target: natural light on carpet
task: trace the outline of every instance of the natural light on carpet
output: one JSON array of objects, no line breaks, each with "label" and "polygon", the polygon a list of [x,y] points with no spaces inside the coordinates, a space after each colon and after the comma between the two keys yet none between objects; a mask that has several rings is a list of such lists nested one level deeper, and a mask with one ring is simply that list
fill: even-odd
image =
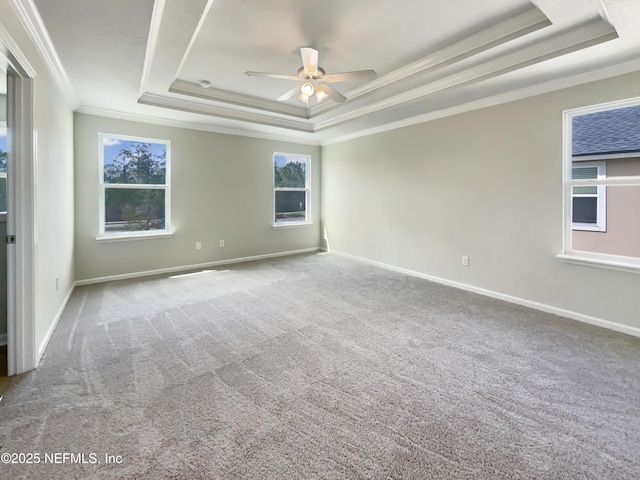
[{"label": "natural light on carpet", "polygon": [[202,270],[202,271],[171,276],[168,278],[174,279],[179,278],[192,277],[218,273],[225,273],[231,271],[229,270],[221,270],[223,271],[215,270]]}]

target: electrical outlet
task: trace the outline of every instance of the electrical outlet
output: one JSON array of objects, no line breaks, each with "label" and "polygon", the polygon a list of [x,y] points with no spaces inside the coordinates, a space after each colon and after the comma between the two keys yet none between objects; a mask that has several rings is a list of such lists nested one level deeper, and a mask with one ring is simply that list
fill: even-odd
[{"label": "electrical outlet", "polygon": [[55,286],[56,290],[59,290],[59,277],[56,277],[55,280]]},{"label": "electrical outlet", "polygon": [[197,250],[201,250],[202,249],[202,245],[200,241],[197,241],[195,245],[195,249]]},{"label": "electrical outlet", "polygon": [[219,242],[219,244],[220,248],[224,248],[225,246],[225,240],[221,239]]},{"label": "electrical outlet", "polygon": [[465,266],[469,266],[469,257],[467,256],[462,256],[462,265]]}]

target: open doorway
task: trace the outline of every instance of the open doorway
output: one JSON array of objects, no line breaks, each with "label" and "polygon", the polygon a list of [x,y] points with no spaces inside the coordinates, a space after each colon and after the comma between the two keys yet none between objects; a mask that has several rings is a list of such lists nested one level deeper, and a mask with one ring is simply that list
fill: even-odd
[{"label": "open doorway", "polygon": [[3,183],[6,187],[0,203],[4,201],[6,233],[0,236],[0,249],[6,256],[6,274],[0,274],[5,283],[0,286],[6,293],[6,346],[1,347],[2,353],[6,352],[6,363],[9,376],[26,372],[35,368],[38,360],[35,345],[35,285],[34,257],[35,247],[35,152],[34,143],[36,136],[33,124],[33,81],[35,71],[26,57],[4,28],[0,28],[0,66],[3,85],[5,104],[4,108],[0,107],[5,117],[6,135],[6,168],[3,176],[0,167],[0,191]]}]

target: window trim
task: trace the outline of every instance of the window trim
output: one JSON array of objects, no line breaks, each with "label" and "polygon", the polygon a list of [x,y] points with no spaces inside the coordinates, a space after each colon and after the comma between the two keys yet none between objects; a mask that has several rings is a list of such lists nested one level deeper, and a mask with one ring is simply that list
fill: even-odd
[{"label": "window trim", "polygon": [[[307,226],[314,224],[311,217],[311,168],[312,156],[307,154],[281,152],[275,151],[272,156],[272,188],[273,192],[272,197],[272,215],[271,213],[272,225],[275,228],[287,228]],[[305,188],[276,188],[275,183],[275,176],[273,170],[276,156],[290,156],[303,157],[306,159],[305,176]],[[279,222],[275,222],[276,210],[276,191],[305,191],[305,219],[303,222],[299,221]]]},{"label": "window trim", "polygon": [[[98,136],[99,166],[98,171],[99,181],[98,223],[98,235],[96,239],[99,242],[106,242],[125,241],[134,239],[141,240],[172,236],[173,232],[171,228],[171,141],[169,140],[99,132]],[[118,139],[128,141],[161,144],[166,145],[165,174],[165,183],[152,185],[146,184],[111,184],[107,187],[104,181],[104,138]],[[105,232],[105,196],[107,188],[153,189],[165,191],[165,228],[161,230],[130,232]]]},{"label": "window trim", "polygon": [[[597,203],[596,222],[595,224],[579,222],[574,222],[572,217],[572,231],[585,231],[606,232],[606,185],[598,185],[596,195]],[[580,161],[572,158],[572,164],[571,169],[573,174],[573,169],[578,168],[582,168],[597,167],[597,179],[602,180],[606,179],[606,161]],[[593,195],[574,194],[572,188],[571,199],[573,206],[573,198],[577,196],[591,197]],[[575,165],[574,162],[579,162],[579,165]]]},{"label": "window trim", "polygon": [[567,110],[563,111],[563,123],[562,132],[563,138],[562,169],[563,241],[562,253],[555,256],[562,262],[591,267],[611,269],[640,274],[640,258],[614,255],[583,251],[573,249],[572,240],[573,227],[572,216],[572,186],[640,186],[640,176],[632,177],[609,177],[604,179],[581,181],[572,179],[572,169],[574,161],[572,149],[572,132],[573,118],[582,115],[640,105],[640,96],[628,99]]}]

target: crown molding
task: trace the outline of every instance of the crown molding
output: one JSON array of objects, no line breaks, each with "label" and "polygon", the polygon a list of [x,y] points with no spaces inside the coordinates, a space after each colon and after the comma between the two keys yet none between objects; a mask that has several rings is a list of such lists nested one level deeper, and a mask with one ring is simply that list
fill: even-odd
[{"label": "crown molding", "polygon": [[259,110],[282,115],[297,117],[303,119],[307,119],[307,113],[305,109],[275,101],[250,96],[214,88],[203,88],[198,85],[179,80],[175,80],[169,89],[169,92],[194,97],[201,98],[206,100]]},{"label": "crown molding", "polygon": [[[423,85],[363,106],[346,113],[332,117],[314,124],[314,131],[321,131],[362,116],[386,109],[455,87],[460,87],[499,76],[563,55],[618,38],[615,28],[599,17],[598,17],[546,38],[531,42],[527,45],[505,54],[494,55],[490,58],[480,58],[475,65],[456,70],[457,62],[442,69],[445,73],[444,77],[432,81],[428,79],[443,71],[430,72],[427,78],[421,78]],[[453,72],[446,75],[447,69]]]},{"label": "crown molding", "polygon": [[188,44],[185,50],[179,63],[175,73],[172,79],[174,81],[177,79],[179,74],[182,69],[202,27],[211,8],[213,4],[214,0],[208,0],[205,6],[198,22],[195,28]]},{"label": "crown molding", "polygon": [[154,116],[132,113],[123,112],[88,106],[81,106],[76,109],[76,113],[84,114],[150,124],[178,128],[209,132],[229,135],[246,137],[299,144],[316,146],[320,146],[320,141],[312,139],[298,137],[294,134],[284,135],[253,131],[242,128],[233,128],[209,124],[162,118]]},{"label": "crown molding", "polygon": [[597,70],[548,81],[487,97],[436,111],[430,112],[378,126],[360,130],[347,134],[323,140],[319,143],[323,146],[330,145],[401,128],[459,114],[490,107],[560,90],[617,76],[640,71],[640,59],[636,59]]},{"label": "crown molding", "polygon": [[626,74],[640,71],[640,59],[635,59],[594,71],[582,73],[559,79],[555,79],[477,100],[370,128],[363,129],[344,135],[339,135],[329,139],[313,139],[296,137],[295,133],[283,135],[252,131],[244,128],[233,128],[216,125],[162,118],[154,116],[122,112],[87,106],[81,106],[75,111],[78,113],[143,123],[230,135],[316,146],[326,146],[430,121],[523,99],[558,90]]},{"label": "crown molding", "polygon": [[307,122],[286,118],[275,118],[272,116],[234,109],[194,102],[172,97],[150,93],[145,93],[139,98],[138,103],[153,106],[173,109],[174,110],[208,115],[231,120],[241,121],[281,128],[307,133],[313,133],[313,126]]},{"label": "crown molding", "polygon": [[[432,53],[420,59],[352,90],[345,94],[350,100],[395,84],[420,73],[433,73],[453,64],[478,55],[500,45],[551,25],[550,20],[533,4],[528,7],[512,12],[509,17]],[[182,95],[192,96],[216,102],[275,113],[281,113],[302,118],[311,118],[335,109],[344,109],[344,105],[333,105],[329,102],[312,108],[308,111],[278,102],[243,95],[219,89],[210,88],[205,91],[189,82],[175,80],[169,89],[170,92]],[[211,4],[208,4],[203,13],[183,55],[176,75],[178,75],[187,57]]]},{"label": "crown molding", "polygon": [[[552,25],[551,21],[534,5],[530,5],[527,9],[445,47],[435,51],[416,61],[406,65],[351,90],[344,94],[351,100],[429,69],[433,70],[444,67],[482,53],[490,49],[544,28]],[[319,114],[336,107],[332,105],[320,105],[312,108],[312,114]]]},{"label": "crown molding", "polygon": [[[534,5],[509,12],[499,21],[402,67],[347,92],[348,102],[339,105],[323,104],[309,110],[273,100],[248,96],[216,88],[203,89],[196,83],[177,79],[211,7],[213,0],[197,0],[197,8],[181,10],[181,0],[155,0],[140,86],[139,104],[186,113],[190,115],[158,111],[159,115],[186,119],[186,121],[154,117],[153,109],[133,108],[150,114],[125,113],[84,105],[76,110],[82,113],[173,127],[310,145],[327,145],[519,99],[618,74],[610,73],[602,76],[584,72],[587,66],[559,73],[566,75],[556,80],[543,71],[533,70],[541,85],[535,85],[518,75],[502,76],[541,62],[617,38],[616,30],[601,17],[572,25],[552,26],[550,20]],[[14,3],[32,5],[33,0],[10,0]],[[484,92],[488,98],[480,98],[478,92]],[[614,65],[612,58],[605,70]],[[629,55],[618,62],[628,61]],[[181,33],[177,39],[172,33]]]},{"label": "crown molding", "polygon": [[147,89],[147,85],[152,65],[156,50],[165,4],[165,0],[154,0],[154,4],[152,14],[150,28],[148,36],[142,75],[140,85],[139,96],[142,96]]},{"label": "crown molding", "polygon": [[[423,97],[454,88],[458,88],[506,74],[556,57],[617,38],[617,34],[612,26],[599,16],[560,30],[551,30],[550,35],[530,37],[512,47],[509,42],[550,26],[552,22],[536,7],[532,5],[528,8],[514,13],[509,17],[428,55],[419,60],[363,85],[347,93],[350,101],[341,105],[313,107],[310,111],[312,116],[307,120],[308,111],[287,104],[213,88],[205,90],[191,82],[175,80],[167,90],[173,95],[144,93],[138,102],[155,106],[202,114],[311,133],[319,132],[370,114],[418,100]],[[210,6],[208,2],[181,60],[182,65]]]},{"label": "crown molding", "polygon": [[74,109],[79,106],[79,101],[49,35],[37,9],[32,0],[10,0],[11,4],[32,41],[43,60],[55,82],[57,84],[71,108]]},{"label": "crown molding", "polygon": [[154,9],[152,13],[152,21],[146,45],[154,50],[146,52],[146,70],[143,70],[144,83],[139,94],[140,97],[146,92],[157,92],[163,94],[168,92],[171,85],[177,78],[178,68],[185,56],[185,51],[190,50],[192,44],[195,31],[200,29],[207,12],[211,5],[211,0],[189,0],[188,7],[183,0],[162,0],[164,4],[160,13],[160,5],[154,3]]}]

